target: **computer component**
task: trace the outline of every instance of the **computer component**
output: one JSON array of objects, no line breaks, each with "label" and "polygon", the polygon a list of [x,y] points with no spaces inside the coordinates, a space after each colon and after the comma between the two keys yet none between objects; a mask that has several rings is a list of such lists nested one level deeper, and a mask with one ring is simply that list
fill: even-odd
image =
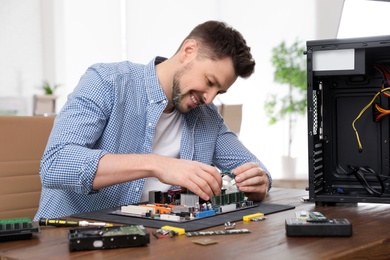
[{"label": "computer component", "polygon": [[69,243],[69,250],[72,251],[91,250],[96,249],[107,249],[142,246],[147,245],[150,241],[150,236],[148,231],[141,225],[129,225],[125,226],[104,227],[96,228],[76,228],[70,229],[68,233]]},{"label": "computer component", "polygon": [[1,219],[0,222],[0,242],[5,241],[20,240],[27,239],[31,239],[34,232],[35,233],[36,233],[40,231],[39,227],[35,225],[36,224],[32,222],[30,218],[11,218],[9,219]]},{"label": "computer component", "polygon": [[187,237],[200,236],[209,236],[220,235],[224,235],[239,234],[250,233],[251,231],[247,229],[232,229],[230,230],[223,230],[207,231],[191,232],[187,232],[185,233]]},{"label": "computer component", "polygon": [[347,219],[343,218],[328,219],[327,221],[311,222],[296,218],[285,219],[286,235],[290,237],[315,236],[352,236],[352,225]]},{"label": "computer component", "polygon": [[390,35],[385,36],[307,41],[307,50],[308,140],[309,172],[309,201],[315,201],[317,205],[328,204],[369,202],[374,203],[390,203],[390,96]]},{"label": "computer component", "polygon": [[305,220],[308,222],[327,222],[328,220],[329,219],[320,212],[315,211],[313,212],[309,212],[309,218]]}]

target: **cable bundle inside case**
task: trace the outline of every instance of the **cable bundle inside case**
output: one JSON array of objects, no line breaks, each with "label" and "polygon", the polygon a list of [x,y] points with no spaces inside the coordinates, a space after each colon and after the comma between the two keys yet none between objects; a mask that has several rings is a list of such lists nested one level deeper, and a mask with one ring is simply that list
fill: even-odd
[{"label": "cable bundle inside case", "polygon": [[[361,167],[356,167],[349,165],[349,166],[352,170],[352,172],[347,174],[349,175],[353,174],[356,178],[363,186],[367,192],[371,194],[372,196],[376,196],[381,197],[385,189],[383,181],[378,173],[377,174],[374,170],[367,166]],[[369,174],[374,176],[380,184],[381,188],[380,190],[375,189],[367,180],[365,174]]]}]

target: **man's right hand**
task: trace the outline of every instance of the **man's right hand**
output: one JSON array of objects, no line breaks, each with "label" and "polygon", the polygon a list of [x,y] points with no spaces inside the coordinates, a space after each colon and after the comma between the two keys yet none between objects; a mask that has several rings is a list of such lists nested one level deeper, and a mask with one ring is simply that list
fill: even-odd
[{"label": "man's right hand", "polygon": [[200,162],[166,157],[161,157],[156,160],[159,161],[157,170],[155,168],[155,177],[165,184],[175,185],[187,188],[189,190],[204,200],[209,200],[212,196],[220,195],[222,184],[222,178],[218,170],[214,167]]}]

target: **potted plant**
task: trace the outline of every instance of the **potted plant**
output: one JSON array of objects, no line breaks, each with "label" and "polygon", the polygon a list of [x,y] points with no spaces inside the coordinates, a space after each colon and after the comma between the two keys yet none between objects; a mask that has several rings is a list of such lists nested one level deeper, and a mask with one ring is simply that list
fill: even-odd
[{"label": "potted plant", "polygon": [[44,82],[43,80],[43,83],[40,88],[43,90],[45,95],[54,95],[55,91],[60,87],[60,84],[56,84],[52,85],[48,82],[50,81],[45,80]]},{"label": "potted plant", "polygon": [[46,81],[43,81],[42,85],[38,87],[39,89],[43,90],[43,95],[34,95],[34,109],[33,111],[34,115],[55,115],[55,106],[57,97],[55,94],[56,90],[60,87],[60,84],[56,84],[52,85],[48,82],[50,81],[44,80]]},{"label": "potted plant", "polygon": [[287,153],[281,160],[288,161],[293,164],[285,167],[284,171],[294,170],[291,174],[295,174],[295,164],[296,159],[292,157],[291,148],[293,141],[293,135],[297,117],[305,114],[307,106],[307,87],[306,56],[304,55],[305,47],[300,41],[296,40],[291,45],[287,45],[285,41],[283,41],[277,46],[272,49],[272,56],[271,61],[274,68],[274,81],[288,87],[287,88],[278,90],[278,94],[272,94],[268,95],[264,105],[266,115],[269,119],[269,124],[272,125],[282,120],[287,119],[288,121],[288,140]]}]

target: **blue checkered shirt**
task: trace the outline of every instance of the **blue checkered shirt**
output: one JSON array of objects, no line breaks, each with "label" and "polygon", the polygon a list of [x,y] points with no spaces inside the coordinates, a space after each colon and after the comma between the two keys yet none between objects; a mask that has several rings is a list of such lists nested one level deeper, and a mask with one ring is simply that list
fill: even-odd
[{"label": "blue checkered shirt", "polygon": [[[99,159],[107,153],[122,154],[151,154],[155,127],[168,102],[167,98],[159,84],[155,68],[155,59],[146,65],[136,64],[127,61],[107,64],[95,64],[88,69],[73,92],[69,95],[66,103],[55,119],[55,123],[41,162],[40,174],[42,185],[42,192],[38,211],[34,219],[36,222],[40,217],[55,218],[83,212],[115,207],[139,202],[146,179],[141,179],[107,187],[97,191],[91,189]],[[249,161],[259,162],[264,169],[266,167],[242,145],[235,134],[227,128],[215,105],[203,105],[183,115],[183,132],[180,150],[180,158],[199,161],[208,164],[213,164],[220,169],[229,170]],[[180,168],[176,172],[180,175]]]}]

